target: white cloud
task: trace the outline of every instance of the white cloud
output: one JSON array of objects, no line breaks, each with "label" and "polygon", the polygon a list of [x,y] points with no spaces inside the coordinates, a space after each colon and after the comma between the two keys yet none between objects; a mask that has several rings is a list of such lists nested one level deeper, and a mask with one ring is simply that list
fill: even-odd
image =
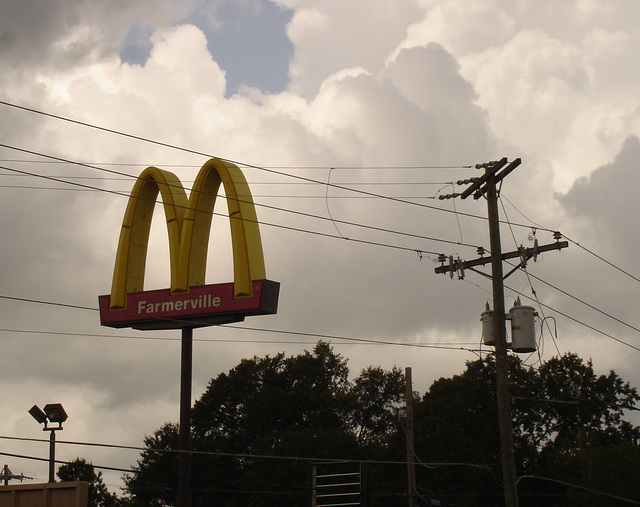
[{"label": "white cloud", "polygon": [[[17,67],[0,78],[2,99],[144,137],[256,165],[278,167],[280,172],[391,195],[412,196],[415,206],[361,196],[344,200],[345,192],[251,168],[245,169],[259,204],[387,229],[376,231],[259,206],[269,277],[282,283],[279,315],[248,321],[249,326],[401,341],[425,340],[479,343],[479,316],[489,295],[489,282],[469,271],[464,282],[434,275],[431,253],[420,259],[415,250],[474,258],[476,244],[487,246],[484,200],[440,201],[426,198],[460,189],[447,183],[479,174],[477,170],[458,167],[501,157],[523,156],[523,163],[505,182],[501,193],[509,199],[501,213],[515,223],[542,222],[537,232],[541,244],[552,240],[545,228],[558,229],[625,267],[633,267],[638,244],[626,216],[633,215],[637,160],[640,123],[637,68],[638,29],[629,21],[637,9],[632,2],[617,10],[603,2],[459,2],[316,2],[283,0],[278,3],[296,11],[287,32],[295,46],[289,90],[277,94],[246,87],[226,98],[226,74],[208,50],[204,31],[176,21],[190,14],[167,1],[158,12],[124,5],[102,22],[91,9],[72,19],[74,1],[30,15],[2,7],[16,26],[31,27],[42,21],[39,14],[65,23],[45,27],[29,42],[17,30],[6,30],[1,49]],[[124,337],[152,335],[101,328],[95,313],[3,300],[0,311],[5,329],[117,335],[123,339],[15,333],[3,351],[0,376],[12,389],[1,420],[10,421],[34,404],[60,400],[71,407],[67,438],[133,442],[165,421],[177,419],[178,342],[132,340]],[[1,242],[3,294],[94,307],[98,295],[108,292],[125,197],[107,193],[0,188],[4,222]],[[173,170],[185,182],[191,181],[205,158],[0,106],[3,143],[87,162],[139,164],[112,167],[135,177],[149,164]],[[635,283],[574,244],[567,251],[550,253],[529,266],[531,273],[632,323],[637,292]],[[416,388],[424,392],[434,377],[459,372],[470,353],[337,345],[356,370],[368,364],[415,366]],[[267,343],[272,336],[253,334],[262,344],[197,343],[193,396],[198,396],[208,380],[248,355],[301,350],[303,345]],[[638,341],[634,331],[536,281],[532,282],[540,301],[634,344]],[[122,64],[114,51],[131,25],[111,32],[113,22],[132,12],[131,22],[158,23],[149,60],[143,65]],[[18,168],[64,178],[93,175],[101,179],[74,181],[128,193],[132,181],[66,164],[40,164],[34,160]],[[600,343],[613,343],[558,315],[559,349],[596,355]],[[167,235],[159,209],[153,224],[147,285],[167,285]],[[220,282],[231,271],[226,222],[215,217],[209,278]],[[622,367],[622,374],[636,375],[625,357],[631,350],[615,343],[595,363],[605,369]],[[505,251],[527,242],[531,229],[516,226],[502,230]],[[198,331],[197,338],[237,340],[250,333],[216,328]],[[0,173],[3,185],[54,186],[53,182]],[[0,432],[34,437],[34,427],[8,422]],[[518,272],[507,280],[512,289],[531,294],[527,278]],[[104,454],[107,465],[130,466],[131,455]],[[65,46],[63,55],[39,54],[48,44]],[[277,225],[350,238],[346,240],[283,229]],[[405,248],[401,250],[357,243],[358,239]],[[16,151],[4,149],[3,159],[17,159]],[[547,333],[545,355],[555,352]],[[98,24],[102,38],[89,37]],[[168,331],[157,338],[177,338]]]},{"label": "white cloud", "polygon": [[295,2],[296,12],[288,27],[288,35],[294,45],[294,55],[290,66],[291,90],[306,97],[312,97],[317,91],[322,81],[332,74],[346,68],[360,66],[375,74],[383,68],[384,60],[405,36],[406,26],[420,11],[412,0],[393,1],[379,0],[365,4],[357,2],[347,3],[334,0],[320,3],[314,2]]}]

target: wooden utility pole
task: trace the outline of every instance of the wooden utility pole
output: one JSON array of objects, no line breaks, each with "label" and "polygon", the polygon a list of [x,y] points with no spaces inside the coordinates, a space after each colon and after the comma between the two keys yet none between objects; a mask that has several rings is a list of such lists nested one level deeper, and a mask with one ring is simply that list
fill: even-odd
[{"label": "wooden utility pole", "polygon": [[479,178],[461,194],[462,200],[473,194],[475,200],[485,195],[487,201],[490,239],[494,318],[496,378],[498,413],[501,450],[502,472],[504,487],[505,507],[519,507],[518,497],[511,410],[511,404],[508,380],[508,368],[505,317],[502,254],[497,197],[497,185],[522,162],[519,158],[514,160],[498,174],[499,170],[507,164],[507,159],[503,158],[499,161],[484,165],[485,174]]},{"label": "wooden utility pole", "polygon": [[508,368],[505,317],[503,276],[501,242],[500,238],[496,183],[494,174],[487,184],[487,198],[490,238],[494,319],[497,396],[502,462],[505,502],[506,507],[515,507],[519,506],[518,497],[511,410],[511,402],[508,381]]},{"label": "wooden utility pole", "polygon": [[[504,305],[504,279],[517,270],[525,266],[528,259],[537,257],[540,253],[553,250],[559,250],[568,246],[568,242],[560,240],[561,236],[559,232],[554,233],[555,243],[539,246],[536,240],[533,248],[520,248],[514,252],[502,253],[500,234],[500,223],[498,209],[498,186],[507,175],[521,164],[519,157],[507,165],[508,159],[504,158],[499,161],[476,165],[476,168],[485,168],[485,173],[481,177],[463,181],[458,184],[473,183],[461,194],[441,195],[441,200],[460,196],[463,200],[471,195],[476,199],[485,196],[487,200],[491,257],[484,257],[484,248],[479,248],[480,257],[471,261],[455,260],[449,256],[449,264],[445,265],[447,258],[443,253],[439,259],[442,265],[435,269],[435,273],[457,273],[462,279],[465,269],[476,271],[474,267],[491,263],[491,275],[493,292],[496,381],[502,469],[506,507],[518,507],[519,503],[518,498],[510,396],[508,380],[508,367],[506,333],[506,317]],[[521,262],[505,276],[503,272],[502,261],[518,257]]]},{"label": "wooden utility pole", "polygon": [[414,414],[413,405],[412,370],[408,366],[405,370],[406,393],[405,391],[406,403],[406,418],[405,422],[407,457],[407,467],[409,507],[415,507],[415,502],[416,483],[415,474],[415,460],[414,437]]}]

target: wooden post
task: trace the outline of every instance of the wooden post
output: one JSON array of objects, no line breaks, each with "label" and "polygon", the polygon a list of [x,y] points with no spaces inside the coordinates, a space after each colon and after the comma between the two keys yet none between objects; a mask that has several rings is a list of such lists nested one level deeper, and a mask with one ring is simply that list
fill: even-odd
[{"label": "wooden post", "polygon": [[409,503],[409,507],[415,507],[415,493],[416,489],[415,482],[415,460],[414,437],[414,422],[412,376],[412,372],[411,367],[406,367],[405,371],[406,393],[405,391],[406,405],[406,419],[405,423],[407,458],[408,495]]},{"label": "wooden post", "polygon": [[504,484],[505,506],[510,507],[519,507],[518,498],[512,423],[510,396],[508,382],[508,368],[505,323],[504,293],[502,259],[496,184],[495,177],[492,176],[487,184],[486,192],[488,207],[492,275],[494,320],[497,396],[503,480]]}]

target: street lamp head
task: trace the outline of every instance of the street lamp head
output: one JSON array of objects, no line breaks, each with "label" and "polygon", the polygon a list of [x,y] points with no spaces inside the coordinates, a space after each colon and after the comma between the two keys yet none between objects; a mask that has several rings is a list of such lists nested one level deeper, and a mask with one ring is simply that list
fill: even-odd
[{"label": "street lamp head", "polygon": [[47,415],[36,405],[34,405],[28,412],[30,413],[35,420],[41,424],[43,424],[47,422]]},{"label": "street lamp head", "polygon": [[[50,431],[50,447],[49,470],[49,483],[55,482],[55,432],[62,429],[62,423],[66,421],[68,416],[61,403],[46,404],[43,411],[36,404],[28,411],[36,421],[44,425],[44,431]],[[49,422],[58,424],[58,426],[48,426]]]},{"label": "street lamp head", "polygon": [[45,405],[44,410],[45,413],[50,422],[61,424],[67,420],[68,416],[61,403],[57,403]]}]

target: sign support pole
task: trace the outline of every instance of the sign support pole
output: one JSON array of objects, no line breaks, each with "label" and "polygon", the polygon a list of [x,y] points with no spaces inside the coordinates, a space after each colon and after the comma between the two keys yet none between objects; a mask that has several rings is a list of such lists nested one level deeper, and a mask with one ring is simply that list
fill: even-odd
[{"label": "sign support pole", "polygon": [[191,409],[192,375],[193,337],[193,327],[182,327],[181,354],[181,370],[180,403],[179,444],[178,491],[176,500],[176,507],[191,507],[191,494],[190,487],[191,465],[190,461],[191,439]]}]

